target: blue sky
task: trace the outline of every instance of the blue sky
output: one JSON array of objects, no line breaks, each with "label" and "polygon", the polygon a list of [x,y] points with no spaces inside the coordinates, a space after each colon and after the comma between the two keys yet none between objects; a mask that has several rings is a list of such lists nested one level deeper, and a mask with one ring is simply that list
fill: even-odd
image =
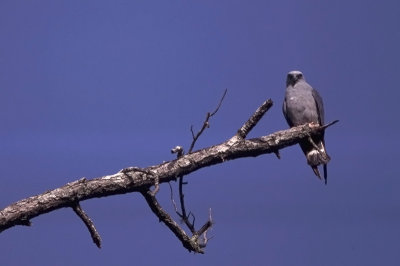
[{"label": "blue sky", "polygon": [[[324,99],[327,122],[338,118],[341,122],[327,130],[326,145],[331,158],[328,186],[324,186],[313,174],[298,146],[281,150],[281,161],[272,155],[236,160],[201,170],[187,177],[186,197],[188,208],[195,213],[199,224],[206,219],[211,207],[215,223],[205,255],[189,254],[167,228],[158,221],[139,194],[131,194],[84,201],[82,206],[94,221],[103,239],[103,249],[97,250],[84,226],[71,209],[63,209],[32,219],[33,227],[14,227],[0,234],[3,265],[200,265],[396,265],[400,259],[400,220],[399,146],[397,120],[400,32],[399,2],[395,1],[124,1],[4,1],[0,3],[0,167],[1,171],[0,204],[2,208],[18,200],[55,188],[82,177],[92,178],[114,173],[127,166],[145,167],[173,159],[170,149],[178,144],[188,148],[191,140],[190,124],[199,129],[206,113],[215,107],[226,87],[228,93],[221,109],[197,144],[201,148],[220,143],[231,137],[242,124],[265,99],[272,98],[276,103],[248,137],[257,137],[287,128],[281,109],[287,71],[301,70],[310,84],[318,89]],[[166,209],[172,211],[168,185],[162,185],[158,198]]]}]

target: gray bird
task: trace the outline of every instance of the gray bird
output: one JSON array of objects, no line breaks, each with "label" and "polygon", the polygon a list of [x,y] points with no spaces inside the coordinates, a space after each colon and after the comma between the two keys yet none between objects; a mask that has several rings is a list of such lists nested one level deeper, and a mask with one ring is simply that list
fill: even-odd
[{"label": "gray bird", "polygon": [[[292,71],[287,74],[285,99],[283,103],[283,113],[289,126],[292,127],[301,125],[312,122],[319,125],[324,125],[324,108],[322,99],[318,92],[309,85],[305,80],[303,74],[299,71]],[[323,164],[325,185],[327,182],[327,163],[329,162],[330,158],[325,149],[324,134],[324,130],[320,134],[312,137],[313,142],[318,146],[318,150],[307,138],[299,143],[301,148],[306,156],[308,164],[309,164],[317,177],[321,179],[320,173],[318,169],[319,165]]]}]

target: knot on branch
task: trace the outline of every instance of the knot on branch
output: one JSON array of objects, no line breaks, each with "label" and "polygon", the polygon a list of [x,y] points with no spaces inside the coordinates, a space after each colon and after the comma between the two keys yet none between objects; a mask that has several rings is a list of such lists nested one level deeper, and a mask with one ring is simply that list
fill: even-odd
[{"label": "knot on branch", "polygon": [[175,148],[171,149],[171,153],[174,154],[176,153],[177,154],[177,158],[179,158],[183,156],[184,152],[183,147],[181,146],[176,146]]}]

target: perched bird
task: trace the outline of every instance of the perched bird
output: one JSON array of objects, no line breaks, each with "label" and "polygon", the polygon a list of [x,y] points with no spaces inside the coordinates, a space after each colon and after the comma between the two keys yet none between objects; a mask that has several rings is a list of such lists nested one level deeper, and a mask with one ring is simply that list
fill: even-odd
[{"label": "perched bird", "polygon": [[[292,127],[301,125],[312,122],[319,125],[324,125],[324,108],[322,99],[318,92],[309,85],[300,71],[292,71],[287,74],[285,98],[283,104],[283,113],[289,126]],[[327,182],[327,163],[329,162],[330,158],[325,149],[324,134],[324,130],[320,134],[312,137],[313,143],[307,138],[299,143],[301,148],[306,156],[308,164],[309,164],[317,177],[321,179],[320,173],[318,169],[319,165],[323,164],[325,185]]]}]

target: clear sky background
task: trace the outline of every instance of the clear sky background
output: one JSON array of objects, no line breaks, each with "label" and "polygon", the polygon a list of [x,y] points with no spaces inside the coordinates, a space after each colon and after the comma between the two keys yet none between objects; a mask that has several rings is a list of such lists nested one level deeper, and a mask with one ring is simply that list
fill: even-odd
[{"label": "clear sky background", "polygon": [[[145,167],[174,159],[169,150],[178,144],[188,148],[191,141],[190,124],[199,129],[207,111],[214,110],[225,88],[229,90],[222,107],[197,145],[197,149],[220,143],[231,137],[242,124],[265,99],[272,98],[275,104],[248,137],[259,137],[288,127],[281,111],[286,74],[290,70],[301,70],[310,84],[319,90],[325,102],[326,121],[341,120],[326,132],[327,150],[332,158],[327,187],[315,177],[298,145],[281,151],[281,161],[272,155],[236,160],[201,170],[187,177],[186,197],[188,209],[195,213],[199,225],[206,220],[211,207],[215,224],[211,233],[213,237],[203,255],[189,253],[166,227],[157,220],[139,194],[129,194],[85,201],[82,206],[94,221],[102,237],[103,246],[100,250],[93,244],[85,227],[71,209],[58,210],[34,219],[32,227],[14,227],[0,234],[1,265],[398,265],[400,258],[399,127],[398,113],[400,66],[400,5],[398,1],[311,1],[30,1],[2,1],[0,7],[0,206],[4,208],[15,201],[53,189],[83,177],[92,178],[114,173],[127,166]],[[168,185],[163,185],[158,196],[164,207],[172,212]]]}]

